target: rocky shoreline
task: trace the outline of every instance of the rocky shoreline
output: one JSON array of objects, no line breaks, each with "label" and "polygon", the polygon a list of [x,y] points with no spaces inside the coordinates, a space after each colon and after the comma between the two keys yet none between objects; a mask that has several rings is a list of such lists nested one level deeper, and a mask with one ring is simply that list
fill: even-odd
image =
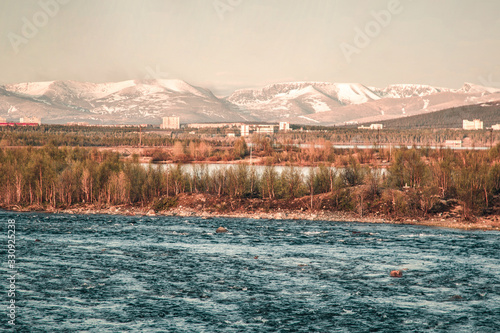
[{"label": "rocky shoreline", "polygon": [[91,214],[102,214],[132,216],[169,216],[192,217],[200,217],[205,219],[218,218],[237,218],[260,219],[291,220],[312,220],[334,222],[353,222],[364,223],[418,225],[432,227],[458,229],[467,230],[500,231],[500,220],[497,216],[483,217],[476,218],[476,221],[463,221],[458,218],[434,216],[424,219],[399,218],[395,219],[390,217],[369,215],[363,216],[350,212],[336,212],[320,210],[316,211],[303,211],[279,209],[272,211],[259,211],[261,210],[247,211],[237,210],[230,212],[218,212],[214,211],[197,209],[180,205],[171,209],[157,212],[149,207],[139,207],[128,205],[105,207],[99,208],[93,205],[76,205],[70,208],[58,209],[51,207],[45,207],[33,206],[27,207],[11,206],[2,208],[10,211],[27,212],[31,212],[36,211],[45,213],[82,215]]}]

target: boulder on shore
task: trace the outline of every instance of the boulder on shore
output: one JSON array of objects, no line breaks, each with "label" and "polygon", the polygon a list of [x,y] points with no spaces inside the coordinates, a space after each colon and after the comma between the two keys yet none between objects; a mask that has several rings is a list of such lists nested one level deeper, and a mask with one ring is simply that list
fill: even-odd
[{"label": "boulder on shore", "polygon": [[229,231],[227,229],[223,227],[219,227],[218,229],[217,227],[216,233],[225,233]]},{"label": "boulder on shore", "polygon": [[390,276],[393,277],[397,277],[399,278],[403,276],[403,274],[401,270],[394,270],[390,272]]}]

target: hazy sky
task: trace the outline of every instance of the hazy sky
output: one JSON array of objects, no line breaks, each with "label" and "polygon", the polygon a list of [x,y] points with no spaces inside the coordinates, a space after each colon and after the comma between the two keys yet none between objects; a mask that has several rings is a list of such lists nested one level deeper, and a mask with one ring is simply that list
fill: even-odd
[{"label": "hazy sky", "polygon": [[394,83],[419,83],[458,88],[465,82],[500,86],[500,0],[239,0],[0,0],[0,84],[21,82],[69,79],[81,81],[99,82],[149,78],[182,79],[192,84],[212,88],[217,94],[228,94],[233,88],[256,87],[275,82],[294,81],[358,82],[371,86],[383,86]]}]

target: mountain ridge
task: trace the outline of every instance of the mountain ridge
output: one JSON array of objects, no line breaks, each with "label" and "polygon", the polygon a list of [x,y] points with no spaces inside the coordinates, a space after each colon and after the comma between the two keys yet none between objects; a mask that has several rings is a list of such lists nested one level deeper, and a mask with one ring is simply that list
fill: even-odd
[{"label": "mountain ridge", "polygon": [[500,89],[465,83],[461,89],[454,89],[416,84],[394,84],[383,88],[369,87],[360,83],[340,83],[305,81],[276,83],[253,89],[239,89],[225,97],[218,97],[209,89],[193,85],[181,80],[159,80],[153,79],[100,83],[82,82],[69,80],[19,83],[0,86],[0,117],[9,118],[24,116],[40,116],[44,123],[59,123],[81,121],[98,124],[111,123],[137,124],[142,123],[160,124],[163,116],[179,115],[183,123],[196,122],[269,121],[285,120],[294,123],[308,123],[331,125],[373,119],[385,120],[397,117],[436,111],[448,108],[487,102],[500,98]]}]

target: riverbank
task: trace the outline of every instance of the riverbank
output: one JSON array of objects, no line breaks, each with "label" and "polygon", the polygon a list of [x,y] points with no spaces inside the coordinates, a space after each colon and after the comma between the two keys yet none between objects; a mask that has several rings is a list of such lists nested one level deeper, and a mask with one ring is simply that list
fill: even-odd
[{"label": "riverbank", "polygon": [[[251,199],[232,201],[221,198],[214,198],[204,194],[197,194],[193,195],[181,195],[171,199],[171,207],[155,210],[153,206],[146,206],[142,207],[130,205],[100,206],[93,204],[78,204],[64,208],[56,208],[49,206],[31,206],[21,207],[15,205],[1,208],[12,211],[27,212],[36,211],[48,213],[78,214],[103,214],[133,216],[177,216],[184,217],[197,216],[207,219],[220,217],[233,218],[288,220],[309,220],[339,222],[350,222],[419,225],[431,227],[460,229],[465,230],[489,230],[500,231],[500,216],[494,215],[477,217],[471,221],[464,220],[456,214],[432,214],[425,217],[389,216],[382,214],[367,214],[363,215],[350,211],[332,211],[324,209],[317,209],[311,210],[295,203],[286,204],[294,208],[283,208],[278,204],[260,199]],[[303,203],[306,198],[300,198],[295,200]]]}]

